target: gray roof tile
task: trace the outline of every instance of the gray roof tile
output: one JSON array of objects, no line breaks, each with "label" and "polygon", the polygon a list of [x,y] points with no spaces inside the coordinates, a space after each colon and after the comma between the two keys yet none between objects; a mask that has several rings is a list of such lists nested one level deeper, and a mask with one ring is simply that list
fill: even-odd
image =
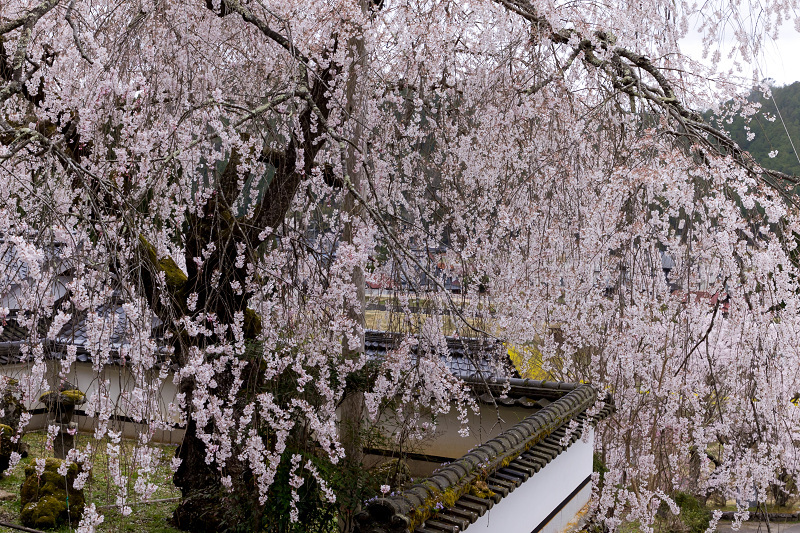
[{"label": "gray roof tile", "polygon": [[[586,410],[595,403],[598,394],[591,385],[544,382],[512,378],[505,381],[505,386],[525,398],[548,397],[550,403],[504,433],[471,451],[463,457],[443,467],[434,475],[411,488],[389,497],[368,502],[365,509],[357,515],[355,532],[360,533],[404,533],[441,530],[441,524],[450,524],[464,529],[464,519],[471,524],[490,507],[525,482],[579,438],[582,426],[570,435],[570,443],[562,446],[561,441],[566,435],[565,423],[586,420]],[[455,491],[457,499],[454,505],[438,511],[433,504],[446,491]],[[494,494],[489,499],[470,494],[471,488],[477,481],[484,481]],[[473,389],[489,391],[501,385],[499,380],[495,382],[473,382]],[[592,418],[593,424],[613,410],[611,398],[606,396],[607,413]]]}]

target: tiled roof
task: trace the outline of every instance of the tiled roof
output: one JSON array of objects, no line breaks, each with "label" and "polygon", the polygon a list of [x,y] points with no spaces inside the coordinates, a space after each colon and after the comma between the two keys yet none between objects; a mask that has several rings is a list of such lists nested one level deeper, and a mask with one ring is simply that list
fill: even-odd
[{"label": "tiled roof", "polygon": [[[24,291],[27,282],[43,290],[44,285],[36,283],[30,278],[31,272],[31,266],[25,256],[19,252],[17,245],[7,239],[0,233],[0,307],[7,307],[12,313],[18,309],[19,304],[18,300]],[[69,279],[70,261],[65,257],[63,244],[51,243],[37,249],[42,255],[37,259],[40,277],[37,281],[44,279],[50,279],[46,288],[59,297],[66,292],[65,281]]]},{"label": "tiled roof", "polygon": [[[592,385],[572,384],[513,379],[505,382],[511,386],[512,395],[523,395],[530,398],[554,398],[551,402],[511,428],[442,468],[428,478],[396,494],[368,502],[365,509],[356,516],[356,533],[437,533],[462,531],[524,482],[534,475],[580,437],[587,415],[586,410],[596,402],[597,394]],[[606,405],[590,422],[595,423],[614,409],[608,396]],[[579,422],[576,429],[563,444],[569,421]],[[475,387],[489,389],[502,384],[498,381],[486,384],[475,383]]]},{"label": "tiled roof", "polygon": [[[482,339],[447,337],[448,354],[442,356],[442,360],[454,375],[463,379],[497,380],[513,374],[513,368],[500,342]],[[78,349],[77,360],[85,362],[91,360],[87,352],[87,327],[86,314],[67,323],[50,343],[50,357],[60,358],[67,345],[76,345]],[[127,321],[124,309],[121,305],[112,303],[98,307],[96,312],[104,317],[113,329],[109,338],[109,344],[112,350],[111,358],[113,363],[120,363],[117,352],[126,342]],[[0,335],[0,365],[20,362],[18,349],[21,342],[26,342],[31,340],[26,329],[21,327],[12,319],[8,319]],[[377,358],[385,356],[387,352],[398,346],[404,337],[399,334],[369,330],[365,333],[365,349],[368,357]],[[47,327],[41,327],[40,338],[44,337]],[[154,318],[154,328],[158,328],[158,320]],[[486,399],[491,404],[494,400]]]},{"label": "tiled roof", "polygon": [[[102,305],[95,312],[104,319],[112,329],[108,340],[109,346],[113,349],[119,349],[125,342],[127,334],[127,318],[124,309],[121,305],[112,305]],[[55,337],[55,343],[65,345],[72,344],[78,346],[79,349],[85,347],[88,341],[87,336],[87,322],[85,314],[79,319],[68,322]]]},{"label": "tiled roof", "polygon": [[[20,255],[16,245],[0,235],[0,288],[19,283],[27,278],[30,270],[30,266],[24,257]],[[61,274],[70,268],[69,262],[64,256],[64,246],[56,243],[44,246],[40,249],[43,254],[41,268],[53,274]]]},{"label": "tiled roof", "polygon": [[[48,329],[46,324],[40,324],[38,335],[38,340],[45,343],[47,347],[46,356],[51,359],[61,359],[68,345],[73,345],[77,347],[77,360],[81,362],[92,362],[87,344],[89,340],[87,334],[87,313],[83,313],[66,323],[59,333],[52,339],[44,341]],[[112,328],[107,338],[108,345],[111,349],[108,364],[123,364],[122,360],[119,354],[120,349],[128,343],[127,336],[128,321],[123,306],[115,303],[111,303],[97,307],[96,313]],[[21,344],[33,341],[27,329],[20,326],[13,318],[8,318],[0,333],[0,364],[12,364],[23,362],[19,348]],[[154,318],[153,333],[157,335],[159,322]]]},{"label": "tiled roof", "polygon": [[16,343],[28,339],[28,329],[21,327],[14,319],[10,318],[5,320],[0,333],[0,345],[3,345],[7,343]]},{"label": "tiled roof", "polygon": [[[483,380],[507,377],[515,373],[502,343],[492,339],[460,337],[446,337],[447,349],[447,355],[443,355],[442,359],[452,374],[462,379],[478,378]],[[387,352],[398,347],[405,337],[403,334],[371,330],[366,330],[365,335],[365,350],[368,357],[377,358],[385,356]],[[419,344],[413,348],[416,353]]]},{"label": "tiled roof", "polygon": [[19,282],[28,276],[28,264],[18,256],[15,246],[9,243],[6,243],[0,240],[0,287]]}]

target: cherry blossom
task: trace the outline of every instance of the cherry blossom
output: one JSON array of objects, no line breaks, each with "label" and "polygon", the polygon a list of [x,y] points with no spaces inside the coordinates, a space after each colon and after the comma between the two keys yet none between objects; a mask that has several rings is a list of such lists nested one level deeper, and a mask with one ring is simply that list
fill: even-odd
[{"label": "cherry blossom", "polygon": [[[739,499],[800,485],[800,466],[791,460],[798,438],[800,378],[796,179],[761,167],[698,112],[734,97],[736,113],[748,117],[759,112],[744,96],[758,80],[717,73],[682,56],[678,44],[695,19],[713,59],[717,32],[742,16],[722,2],[695,6],[652,0],[599,7],[593,3],[529,0],[392,2],[319,1],[103,2],[93,0],[6,0],[0,10],[0,255],[19,261],[0,264],[0,333],[11,323],[29,333],[17,350],[23,366],[17,387],[27,405],[89,363],[96,379],[83,410],[91,417],[94,441],[80,453],[102,449],[109,455],[116,503],[124,515],[156,489],[154,430],[182,427],[187,444],[170,463],[185,497],[209,487],[236,512],[261,513],[281,472],[289,472],[290,518],[299,519],[299,488],[318,487],[320,501],[348,505],[314,460],[346,470],[361,459],[361,430],[380,421],[391,401],[408,440],[422,440],[436,428],[432,418],[456,410],[464,432],[476,405],[468,389],[446,366],[446,336],[481,337],[523,348],[552,379],[589,382],[613,395],[617,414],[597,429],[597,450],[609,468],[595,497],[596,510],[611,530],[628,520],[652,523],[659,505],[679,490]],[[761,6],[763,16],[731,53],[743,62],[756,55],[781,21],[795,17],[791,1],[769,0]],[[400,334],[399,346],[377,361],[365,355],[364,334],[374,323]],[[123,411],[139,427],[130,468],[125,464],[115,417]],[[92,532],[103,518],[90,503],[80,529]],[[108,374],[128,372],[130,384],[118,395]],[[86,329],[84,343],[62,334],[78,322]],[[174,398],[162,398],[167,385],[178,387]],[[387,289],[382,300],[365,286]]]}]

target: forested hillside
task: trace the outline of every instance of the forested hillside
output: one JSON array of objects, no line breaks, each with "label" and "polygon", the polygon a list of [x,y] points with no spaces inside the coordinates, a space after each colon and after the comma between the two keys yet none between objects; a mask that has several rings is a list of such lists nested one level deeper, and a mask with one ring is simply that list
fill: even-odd
[{"label": "forested hillside", "polygon": [[[749,97],[750,102],[758,102],[762,106],[758,113],[752,116],[748,124],[739,114],[731,123],[723,121],[721,125],[741,147],[750,152],[759,163],[765,166],[791,174],[800,174],[800,163],[790,140],[791,139],[799,149],[800,131],[800,81],[787,86],[772,88],[772,98],[766,98],[760,91],[754,90]],[[771,152],[774,157],[770,158]]]}]

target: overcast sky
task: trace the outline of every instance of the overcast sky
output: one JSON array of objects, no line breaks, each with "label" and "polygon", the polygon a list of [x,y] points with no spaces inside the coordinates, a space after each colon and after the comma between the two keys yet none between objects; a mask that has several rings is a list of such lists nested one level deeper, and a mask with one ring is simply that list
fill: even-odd
[{"label": "overcast sky", "polygon": [[[755,66],[758,70],[760,79],[773,78],[778,86],[787,85],[800,80],[800,34],[795,30],[792,22],[783,23],[777,40],[770,40],[766,43],[764,52],[757,60]],[[700,38],[696,33],[681,41],[681,47],[684,53],[698,60],[702,60],[702,47]],[[719,70],[727,70],[734,65],[726,58],[725,42],[721,47],[722,61]],[[753,65],[744,66],[742,75],[748,78],[752,77]]]}]

